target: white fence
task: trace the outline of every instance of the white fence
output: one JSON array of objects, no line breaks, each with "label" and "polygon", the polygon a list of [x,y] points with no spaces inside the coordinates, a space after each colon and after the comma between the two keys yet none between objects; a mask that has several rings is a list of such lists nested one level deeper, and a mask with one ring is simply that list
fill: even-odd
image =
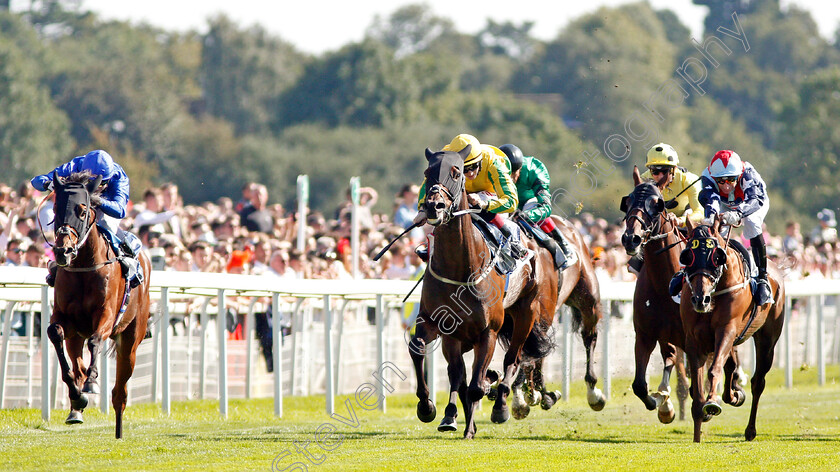
[{"label": "white fence", "polygon": [[[335,394],[352,393],[378,369],[388,372],[376,383],[385,409],[385,393],[414,390],[414,376],[401,323],[402,300],[414,282],[371,280],[349,281],[321,280],[285,281],[263,277],[197,273],[153,272],[152,281],[156,310],[153,338],[140,344],[135,372],[129,384],[129,402],[161,402],[163,412],[169,413],[172,399],[218,398],[220,413],[226,417],[229,396],[244,398],[274,396],[274,415],[282,416],[283,396],[326,393],[326,410],[333,413]],[[43,284],[44,269],[0,267],[0,303],[4,304],[0,361],[0,408],[39,405],[46,420],[52,408],[67,408],[66,387],[61,383],[54,351],[46,335],[50,310],[42,311],[52,291]],[[785,369],[788,388],[792,385],[792,369],[804,364],[817,365],[820,384],[825,383],[825,363],[840,363],[840,325],[837,321],[836,295],[840,294],[840,281],[787,282],[787,317],[783,337],[777,348],[776,365]],[[594,360],[599,363],[604,392],[609,397],[611,376],[633,376],[633,335],[630,305],[634,284],[617,283],[601,286],[605,312]],[[568,400],[570,380],[584,377],[583,349],[579,336],[569,332],[568,312],[564,311],[556,330],[560,352],[549,357],[545,362],[546,379],[562,381],[564,398]],[[274,374],[266,372],[254,335],[254,314],[264,312],[269,305],[291,323],[291,334],[280,336],[280,322],[272,322]],[[230,340],[226,325],[225,305],[235,299],[245,320],[244,340]],[[100,370],[101,396],[97,403],[107,412],[115,363],[103,354]],[[429,358],[431,392],[447,388],[445,365],[438,349]],[[741,358],[749,372],[754,360],[752,349],[742,347]],[[790,299],[808,300],[797,316],[791,316]],[[23,336],[12,336],[13,324],[22,321],[26,329]],[[649,369],[662,368],[656,353]],[[40,312],[40,337],[32,331]]]}]

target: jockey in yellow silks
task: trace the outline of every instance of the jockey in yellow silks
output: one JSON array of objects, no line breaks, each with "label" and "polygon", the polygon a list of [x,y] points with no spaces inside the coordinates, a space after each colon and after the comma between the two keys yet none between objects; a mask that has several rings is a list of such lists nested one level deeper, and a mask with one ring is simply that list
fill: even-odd
[{"label": "jockey in yellow silks", "polygon": [[[499,215],[515,211],[518,205],[517,189],[510,175],[510,166],[507,156],[495,146],[481,144],[474,136],[467,134],[459,134],[448,145],[444,146],[443,151],[459,152],[470,145],[471,150],[464,163],[465,186],[469,204],[480,209],[479,217],[500,229],[504,236],[510,240],[514,256],[518,258],[524,257],[527,252],[521,245],[519,238],[514,234],[516,226],[512,221],[508,222]],[[425,221],[426,217],[424,206],[426,187],[424,178],[418,198],[418,214],[414,221],[418,223]],[[418,249],[419,256],[424,257],[424,247]],[[480,193],[487,195],[486,200],[475,195]]]}]

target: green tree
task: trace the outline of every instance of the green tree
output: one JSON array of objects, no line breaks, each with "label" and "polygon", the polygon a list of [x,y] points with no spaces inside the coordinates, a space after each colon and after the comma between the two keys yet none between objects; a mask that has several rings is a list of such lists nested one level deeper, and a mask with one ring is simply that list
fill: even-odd
[{"label": "green tree", "polygon": [[207,111],[234,124],[238,134],[267,132],[275,113],[278,97],[298,80],[308,59],[291,45],[268,34],[261,28],[256,26],[242,31],[224,15],[211,19],[209,32],[204,36],[201,67],[204,89],[204,99]]},{"label": "green tree", "polygon": [[68,131],[69,122],[66,115],[56,108],[50,100],[49,90],[41,85],[41,67],[29,55],[27,51],[19,49],[15,43],[0,35],[0,108],[3,112],[0,116],[0,165],[4,170],[3,179],[12,184],[30,179],[33,176],[44,172],[65,159],[73,147],[73,142]]},{"label": "green tree", "polygon": [[797,97],[785,106],[780,115],[782,127],[778,144],[778,152],[781,157],[779,178],[773,182],[796,207],[807,214],[814,215],[823,207],[838,209],[838,200],[840,196],[840,186],[835,173],[838,167],[840,152],[840,136],[837,132],[836,124],[840,119],[840,68],[835,67],[815,73],[803,81],[799,88]]}]

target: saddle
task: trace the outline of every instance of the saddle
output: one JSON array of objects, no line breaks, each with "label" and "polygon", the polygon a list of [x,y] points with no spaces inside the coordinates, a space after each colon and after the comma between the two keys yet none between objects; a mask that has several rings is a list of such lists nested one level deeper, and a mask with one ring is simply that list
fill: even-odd
[{"label": "saddle", "polygon": [[[479,230],[486,242],[490,251],[490,256],[496,261],[495,266],[496,271],[502,275],[509,275],[517,269],[517,261],[511,252],[510,245],[501,243],[505,241],[503,235],[499,229],[488,223],[474,212],[470,215],[473,223]],[[501,253],[498,258],[496,256],[501,250]]]}]

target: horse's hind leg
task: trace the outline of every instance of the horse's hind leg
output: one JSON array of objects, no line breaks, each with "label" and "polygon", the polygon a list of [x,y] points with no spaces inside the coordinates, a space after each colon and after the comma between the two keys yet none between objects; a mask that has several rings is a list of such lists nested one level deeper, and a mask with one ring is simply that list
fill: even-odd
[{"label": "horse's hind leg", "polygon": [[524,391],[531,382],[531,376],[533,371],[533,367],[530,362],[523,362],[518,373],[511,386],[512,393],[511,412],[515,419],[520,420],[528,416],[530,408],[524,397]]},{"label": "horse's hind leg", "polygon": [[[724,378],[723,401],[729,404],[737,407],[742,405],[746,398],[745,392],[738,382],[737,368],[738,368],[737,356],[731,354],[725,362],[723,367],[724,371]],[[735,353],[734,347],[732,352]]]},{"label": "horse's hind leg", "polygon": [[689,385],[689,380],[687,376],[686,369],[685,352],[679,348],[676,348],[676,355],[675,364],[677,376],[677,395],[679,406],[679,417],[680,421],[685,421],[686,401],[690,394]]},{"label": "horse's hind leg", "polygon": [[668,424],[674,420],[675,416],[675,412],[670,397],[670,379],[676,360],[677,351],[674,345],[666,342],[660,339],[659,343],[661,353],[664,363],[662,379],[657,392],[653,395],[658,407],[658,418],[661,423]]},{"label": "horse's hind leg", "polygon": [[136,329],[137,322],[136,318],[127,328],[124,332],[119,335],[116,340],[117,346],[116,376],[112,393],[112,404],[114,408],[116,420],[115,435],[116,439],[122,438],[122,418],[126,406],[127,396],[127,383],[133,373],[136,359],[136,351],[145,334],[145,326],[142,327],[142,331],[138,333]]},{"label": "horse's hind leg", "polygon": [[601,391],[596,386],[598,378],[595,372],[594,363],[592,356],[593,351],[596,345],[598,336],[597,325],[601,318],[601,302],[593,297],[581,308],[570,305],[574,319],[581,323],[581,335],[585,349],[586,357],[586,369],[585,380],[587,387],[587,400],[592,410],[597,411],[601,411],[604,407],[606,402],[606,398]]},{"label": "horse's hind leg", "polygon": [[98,380],[98,362],[102,347],[103,341],[101,336],[97,333],[95,333],[87,340],[87,346],[90,353],[90,364],[86,373],[86,379],[83,388],[83,393],[98,394],[100,392]]},{"label": "horse's hind leg", "polygon": [[751,380],[751,388],[752,398],[750,416],[748,424],[745,430],[745,439],[751,442],[756,436],[756,418],[759,401],[765,387],[765,377],[772,366],[774,355],[774,350],[778,337],[773,338],[769,335],[762,333],[763,329],[754,334],[756,354],[756,370]]},{"label": "horse's hind leg", "polygon": [[535,362],[535,366],[533,372],[533,385],[535,390],[541,393],[540,405],[543,410],[548,410],[554,406],[561,397],[561,391],[547,391],[544,380],[544,377],[542,372],[543,362],[544,359],[540,359]]},{"label": "horse's hind leg", "polygon": [[[76,382],[76,376],[72,372],[65,353],[65,335],[64,328],[58,323],[52,323],[47,330],[48,336],[53,345],[57,355],[61,371],[62,379],[68,388],[71,410],[66,421],[67,424],[77,424],[83,422],[82,412],[86,407],[88,403],[88,399],[86,395],[82,393]],[[72,337],[67,339],[67,345],[69,353],[74,361],[75,370],[79,370],[77,366],[77,360],[81,355],[81,340],[77,337]]]}]

